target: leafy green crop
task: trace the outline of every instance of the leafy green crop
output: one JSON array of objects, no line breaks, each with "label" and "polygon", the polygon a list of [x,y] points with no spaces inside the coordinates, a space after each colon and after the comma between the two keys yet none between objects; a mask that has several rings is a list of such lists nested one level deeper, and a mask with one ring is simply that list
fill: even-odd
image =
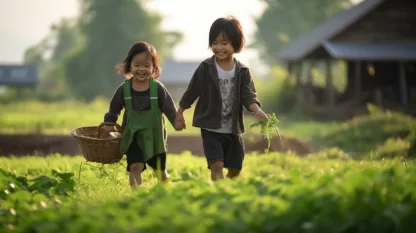
[{"label": "leafy green crop", "polygon": [[316,148],[329,147],[338,147],[355,154],[366,154],[372,152],[378,147],[383,145],[389,140],[398,140],[396,139],[408,140],[411,136],[411,132],[416,126],[416,120],[410,116],[395,112],[384,111],[372,105],[367,106],[371,114],[368,115],[357,117],[344,123],[325,133],[314,138],[312,143],[318,147]]},{"label": "leafy green crop", "polygon": [[[240,233],[255,232],[314,232],[318,233],[335,232],[413,232],[416,227],[416,188],[412,184],[416,183],[416,167],[414,162],[395,159],[380,161],[353,161],[340,150],[332,149],[327,151],[300,158],[292,155],[276,153],[257,155],[248,154],[245,160],[245,165],[240,177],[234,180],[224,180],[213,183],[209,181],[209,171],[206,167],[206,159],[188,154],[168,155],[168,170],[170,174],[170,182],[164,185],[156,183],[157,179],[150,168],[143,173],[143,186],[133,193],[128,186],[128,174],[122,165],[105,165],[104,171],[97,167],[85,166],[80,167],[83,157],[50,156],[45,158],[28,157],[16,159],[0,158],[2,193],[7,189],[9,193],[0,198],[0,232],[101,232],[168,232],[203,233],[226,232]],[[58,191],[57,186],[61,183],[75,184],[71,174],[78,174],[74,189],[69,188],[67,194]],[[11,181],[19,192],[10,189]],[[29,191],[31,186],[37,188]]]},{"label": "leafy green crop", "polygon": [[260,133],[266,138],[268,142],[268,146],[265,152],[268,153],[270,149],[270,142],[272,138],[272,134],[273,128],[279,136],[281,143],[281,138],[278,127],[279,120],[276,118],[275,113],[271,113],[273,114],[267,114],[268,118],[268,120],[267,121],[263,120],[253,123],[249,126],[252,128],[256,127],[260,127]]},{"label": "leafy green crop", "polygon": [[54,169],[51,171],[52,177],[44,175],[32,178],[28,178],[27,176],[18,175],[0,168],[0,216],[4,215],[0,220],[0,225],[13,224],[21,223],[19,217],[24,213],[33,211],[39,208],[45,208],[50,205],[60,204],[62,203],[61,199],[64,197],[68,197],[70,193],[74,191],[76,183],[73,177],[73,173],[60,172]]}]

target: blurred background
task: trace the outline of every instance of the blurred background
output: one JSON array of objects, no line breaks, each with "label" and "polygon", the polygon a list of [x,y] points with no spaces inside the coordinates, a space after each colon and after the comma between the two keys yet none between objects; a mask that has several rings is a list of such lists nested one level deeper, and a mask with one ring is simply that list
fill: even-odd
[{"label": "blurred background", "polygon": [[[188,0],[122,0],[118,1],[104,0],[68,0],[64,1],[48,0],[35,1],[25,0],[7,1],[1,0],[0,20],[1,24],[0,62],[4,65],[34,64],[38,66],[39,73],[31,73],[39,80],[33,80],[33,97],[53,99],[76,98],[90,101],[100,96],[109,97],[121,80],[115,76],[114,65],[122,60],[131,44],[139,40],[146,40],[154,44],[160,53],[164,70],[161,80],[165,82],[177,82],[189,81],[190,75],[198,63],[212,53],[208,48],[208,32],[213,21],[220,16],[234,15],[241,20],[247,39],[247,44],[243,52],[236,56],[249,66],[257,78],[268,78],[272,68],[281,66],[277,51],[300,36],[305,34],[328,18],[340,11],[348,8],[359,1],[342,0],[332,1],[321,0],[309,1],[297,1],[231,0],[194,1]],[[14,83],[10,82],[2,91],[11,90]]]},{"label": "blurred background", "polygon": [[[162,74],[160,79],[168,88],[177,103],[198,64],[212,53],[208,48],[208,32],[213,21],[218,17],[233,15],[240,19],[247,39],[245,49],[235,56],[250,67],[264,109],[269,113],[275,113],[281,122],[281,129],[285,135],[297,138],[303,142],[311,142],[317,133],[325,132],[354,117],[369,114],[369,103],[374,109],[383,108],[409,115],[414,115],[415,62],[416,58],[415,4],[409,0],[185,0],[17,0],[12,1],[0,0],[0,132],[4,137],[17,134],[58,135],[68,135],[73,128],[100,124],[108,107],[109,101],[118,85],[123,81],[123,77],[117,76],[113,66],[122,61],[132,43],[143,39],[155,45],[162,61]],[[186,131],[176,132],[168,125],[170,134],[198,134],[198,130],[191,127]],[[14,150],[5,148],[11,139],[7,137],[1,153]],[[192,111],[187,111],[188,125],[192,121]],[[248,125],[256,120],[247,115]]]}]

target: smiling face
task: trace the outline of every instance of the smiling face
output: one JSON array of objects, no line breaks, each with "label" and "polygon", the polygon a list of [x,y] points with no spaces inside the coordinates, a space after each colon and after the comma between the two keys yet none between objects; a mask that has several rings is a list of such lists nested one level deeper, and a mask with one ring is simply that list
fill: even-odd
[{"label": "smiling face", "polygon": [[218,35],[213,42],[211,46],[212,51],[217,58],[218,60],[222,60],[223,61],[232,59],[233,55],[235,51],[231,43],[223,34],[224,33],[219,33]]},{"label": "smiling face", "polygon": [[145,52],[135,55],[132,60],[130,68],[131,72],[136,80],[141,81],[145,81],[150,78],[150,77],[153,73],[153,64],[152,57],[149,53]]}]

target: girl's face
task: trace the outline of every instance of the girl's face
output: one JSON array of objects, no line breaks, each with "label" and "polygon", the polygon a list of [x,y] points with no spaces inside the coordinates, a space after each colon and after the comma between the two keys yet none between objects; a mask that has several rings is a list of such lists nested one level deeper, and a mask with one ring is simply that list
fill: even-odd
[{"label": "girl's face", "polygon": [[152,56],[148,53],[140,53],[135,56],[132,60],[131,65],[131,72],[136,80],[141,81],[146,81],[153,73],[153,67]]},{"label": "girl's face", "polygon": [[225,37],[224,37],[222,33],[220,33],[216,38],[214,42],[212,43],[211,48],[215,56],[220,60],[227,60],[231,59],[233,54],[234,54],[234,49],[230,41]]}]

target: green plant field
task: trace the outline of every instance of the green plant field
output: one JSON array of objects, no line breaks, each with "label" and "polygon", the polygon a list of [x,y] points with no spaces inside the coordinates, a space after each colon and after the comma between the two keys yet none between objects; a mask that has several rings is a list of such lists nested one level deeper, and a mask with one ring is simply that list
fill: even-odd
[{"label": "green plant field", "polygon": [[[85,126],[95,126],[100,124],[104,120],[104,115],[108,110],[108,101],[104,99],[97,99],[91,103],[87,103],[75,101],[62,101],[53,103],[49,103],[34,101],[15,102],[10,104],[4,104],[0,105],[1,110],[0,115],[0,133],[26,133],[41,132],[47,134],[68,134],[75,128]],[[188,125],[190,125],[193,111],[186,111],[185,115],[187,119]],[[165,117],[167,123],[168,133],[177,133],[170,124]],[[193,133],[198,132],[196,128],[191,126],[187,128],[187,133]],[[117,122],[121,125],[123,110]]]},{"label": "green plant field", "polygon": [[[0,114],[0,133],[26,133],[41,132],[47,134],[69,134],[71,130],[78,127],[99,125],[103,121],[104,115],[108,110],[108,101],[104,99],[98,99],[88,104],[83,102],[73,101],[62,101],[53,103],[49,103],[34,101],[15,102],[10,104],[0,104],[1,111]],[[192,108],[184,112],[187,123],[187,127],[186,131],[176,132],[165,116],[168,133],[172,133],[199,134],[199,129],[192,126],[193,109]],[[249,123],[255,120],[253,117],[248,116],[245,121]],[[117,122],[121,125],[123,110]]]},{"label": "green plant field", "polygon": [[398,152],[407,150],[410,146],[411,136],[412,130],[416,131],[416,119],[409,116],[394,112],[384,111],[374,106],[369,106],[370,113],[369,115],[357,117],[347,122],[334,126],[331,130],[315,135],[313,142],[316,145],[321,145],[321,148],[330,147],[338,147],[352,154],[362,154],[366,155],[370,153],[377,153],[377,156],[392,157],[399,155],[396,153],[390,153],[395,151]]},{"label": "green plant field", "polygon": [[[294,118],[287,116],[281,116],[276,112],[276,116],[279,121],[279,131],[282,135],[294,137],[304,142],[308,142],[315,149],[338,147],[352,155],[377,158],[403,156],[412,146],[410,135],[412,129],[416,129],[416,119],[396,112],[383,111],[373,106],[369,106],[371,114],[357,117],[349,121],[343,122],[317,122],[300,117]],[[0,104],[0,133],[28,133],[41,132],[47,134],[64,134],[69,135],[72,129],[83,126],[89,126],[101,124],[109,103],[103,99],[98,99],[89,104],[81,102],[67,101],[48,103],[34,101],[16,102],[8,104]],[[167,120],[167,128],[169,135],[179,135],[184,134],[199,135],[199,129],[192,126],[193,108],[184,112],[187,123],[187,130],[176,132]],[[261,130],[257,127],[250,129],[250,125],[257,121],[254,117],[248,114],[245,118],[245,124],[247,132],[243,137],[250,137],[251,133],[259,134]],[[273,137],[279,137],[273,131]],[[121,115],[117,123],[122,121]]]},{"label": "green plant field", "polygon": [[[41,132],[47,134],[68,134],[75,128],[85,126],[92,126],[100,124],[103,120],[104,115],[108,108],[108,101],[104,99],[98,99],[89,104],[81,102],[71,101],[63,101],[52,103],[48,103],[36,101],[15,102],[8,104],[0,104],[0,133],[26,133]],[[280,116],[276,113],[277,118],[282,122],[279,125],[280,132],[285,135],[297,137],[308,142],[312,136],[323,129],[330,128],[333,124],[320,123],[315,121],[310,121],[304,120],[300,121],[292,120],[289,118]],[[187,130],[176,132],[166,118],[168,134],[199,134],[199,129],[192,126],[193,109],[192,108],[184,112],[187,123]],[[246,131],[259,133],[257,128],[251,130],[248,126],[257,120],[252,116],[248,115],[245,118]],[[122,120],[121,114],[117,123],[121,124]]]},{"label": "green plant field", "polygon": [[168,170],[171,176],[168,184],[160,185],[150,170],[144,172],[144,185],[138,191],[132,192],[128,186],[128,175],[124,168],[125,160],[120,164],[108,165],[101,167],[94,164],[87,165],[82,157],[64,157],[60,155],[52,155],[48,157],[0,158],[0,232],[186,232],[198,233],[207,232],[320,232],[412,232],[416,226],[416,186],[416,171],[414,162],[397,159],[378,161],[354,161],[337,149],[331,149],[303,158],[288,154],[272,153],[260,156],[253,154],[247,156],[241,177],[235,180],[225,180],[214,183],[209,182],[209,175],[204,158],[193,156],[189,154],[173,155],[168,156]]}]

